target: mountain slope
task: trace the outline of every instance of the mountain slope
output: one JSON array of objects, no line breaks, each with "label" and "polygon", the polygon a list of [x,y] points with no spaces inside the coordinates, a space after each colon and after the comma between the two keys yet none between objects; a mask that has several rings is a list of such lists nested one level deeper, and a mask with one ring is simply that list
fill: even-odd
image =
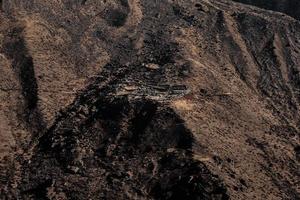
[{"label": "mountain slope", "polygon": [[300,2],[296,0],[266,0],[262,1],[258,0],[235,0],[235,1],[251,5],[257,6],[264,9],[271,10],[284,13],[291,16],[292,17],[299,20],[300,18]]},{"label": "mountain slope", "polygon": [[288,16],[225,0],[184,1],[180,0],[146,1],[142,0],[84,1],[74,0],[52,1],[16,1],[2,1],[0,33],[0,60],[2,72],[0,76],[1,128],[1,169],[1,195],[8,199],[178,199],[299,199],[299,124],[300,79],[299,74],[300,52],[300,22]]}]

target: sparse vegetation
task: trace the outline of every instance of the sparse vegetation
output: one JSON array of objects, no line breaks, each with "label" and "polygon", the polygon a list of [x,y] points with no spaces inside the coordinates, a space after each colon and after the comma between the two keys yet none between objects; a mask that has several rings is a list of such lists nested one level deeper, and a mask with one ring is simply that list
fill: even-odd
[{"label": "sparse vegetation", "polygon": [[246,199],[299,199],[299,184],[300,74],[300,24],[296,0],[240,1],[254,6],[237,3],[230,0],[87,0],[33,0],[2,0],[0,4],[0,135],[0,199],[79,199],[170,199],[207,200]]}]

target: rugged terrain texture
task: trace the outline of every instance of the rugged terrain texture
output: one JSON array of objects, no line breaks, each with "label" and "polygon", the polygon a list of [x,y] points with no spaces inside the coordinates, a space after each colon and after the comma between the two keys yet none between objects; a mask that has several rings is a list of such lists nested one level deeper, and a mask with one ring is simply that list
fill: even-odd
[{"label": "rugged terrain texture", "polygon": [[257,4],[258,1],[244,1],[264,9],[227,0],[25,0],[1,0],[0,17],[0,199],[273,199],[300,199],[300,144],[299,139],[300,117],[299,107],[300,99],[300,32],[299,11],[288,7],[292,0],[273,7],[268,6],[278,4]]},{"label": "rugged terrain texture", "polygon": [[248,4],[251,5],[257,6],[265,9],[270,10],[281,12],[291,16],[291,17],[295,17],[293,18],[300,20],[300,1],[296,0],[233,0],[235,1]]}]

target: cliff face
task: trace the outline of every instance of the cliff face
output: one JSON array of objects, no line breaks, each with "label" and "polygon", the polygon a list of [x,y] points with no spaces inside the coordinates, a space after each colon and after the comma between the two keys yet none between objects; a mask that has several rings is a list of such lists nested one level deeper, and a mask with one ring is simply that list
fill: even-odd
[{"label": "cliff face", "polygon": [[281,13],[272,12],[226,0],[205,0],[201,1],[185,0],[122,0],[100,1],[96,0],[28,1],[17,0],[9,1],[3,0],[0,15],[0,117],[1,135],[0,152],[1,160],[0,195],[7,199],[270,199],[299,199],[299,139],[300,117],[299,112],[300,92],[300,22]]}]

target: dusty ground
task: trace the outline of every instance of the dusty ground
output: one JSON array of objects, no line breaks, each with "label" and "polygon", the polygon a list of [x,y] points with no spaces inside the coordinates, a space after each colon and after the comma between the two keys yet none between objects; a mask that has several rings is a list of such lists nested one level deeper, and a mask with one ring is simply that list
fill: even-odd
[{"label": "dusty ground", "polygon": [[[300,199],[299,171],[300,153],[299,131],[300,125],[299,105],[300,99],[300,23],[297,19],[299,11],[288,9],[294,1],[285,1],[278,5],[258,5],[267,10],[226,0],[85,0],[27,0],[2,0],[0,15],[0,147],[0,196],[4,199],[272,199]],[[256,1],[246,1],[257,6]]]}]

